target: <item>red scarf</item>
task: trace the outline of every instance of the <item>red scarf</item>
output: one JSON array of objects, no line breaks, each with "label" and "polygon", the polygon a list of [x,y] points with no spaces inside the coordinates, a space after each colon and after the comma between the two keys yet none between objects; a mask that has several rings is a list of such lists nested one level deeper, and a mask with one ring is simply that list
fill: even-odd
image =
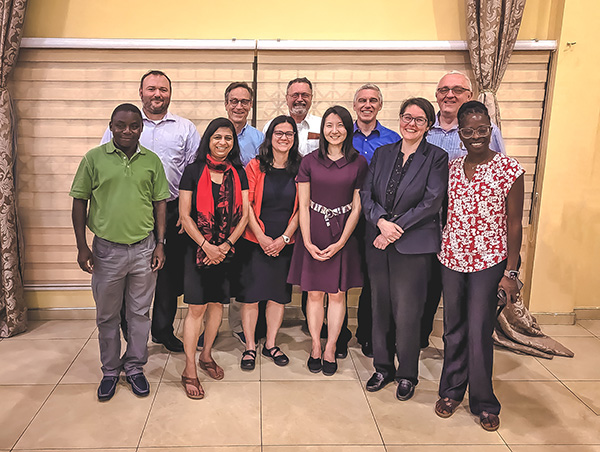
[{"label": "red scarf", "polygon": [[[198,229],[208,242],[217,246],[224,243],[239,222],[242,216],[242,203],[241,182],[236,169],[227,161],[216,161],[211,156],[207,155],[205,168],[198,182],[196,199],[197,221]],[[220,188],[215,213],[215,203],[213,198],[210,171],[224,174]],[[203,261],[206,255],[200,246],[198,246],[196,261],[198,267],[204,266]],[[228,254],[235,253],[233,246]],[[215,222],[215,214],[221,221]]]}]

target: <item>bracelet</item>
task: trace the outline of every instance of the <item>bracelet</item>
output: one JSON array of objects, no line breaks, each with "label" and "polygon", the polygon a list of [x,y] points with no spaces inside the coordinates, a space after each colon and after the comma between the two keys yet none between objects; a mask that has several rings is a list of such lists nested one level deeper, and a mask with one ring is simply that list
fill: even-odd
[{"label": "bracelet", "polygon": [[233,248],[233,243],[228,239],[226,239],[225,242],[226,243],[232,248]]},{"label": "bracelet", "polygon": [[203,249],[203,245],[205,244],[207,240],[204,238],[204,242],[203,240],[202,244],[199,245],[201,249]]}]

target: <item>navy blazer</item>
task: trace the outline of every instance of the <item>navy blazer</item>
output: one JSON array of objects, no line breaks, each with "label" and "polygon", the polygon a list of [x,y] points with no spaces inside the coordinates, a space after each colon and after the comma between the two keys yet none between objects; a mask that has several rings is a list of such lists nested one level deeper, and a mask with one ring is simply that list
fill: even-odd
[{"label": "navy blazer", "polygon": [[[423,138],[407,171],[397,189],[394,206],[389,220],[395,222],[404,230],[404,234],[393,244],[399,253],[406,254],[436,253],[440,251],[441,241],[441,231],[439,213],[448,188],[448,154],[440,147],[430,144]],[[384,208],[386,191],[396,160],[401,148],[402,139],[395,143],[382,146],[375,150],[361,193],[362,207],[367,223],[365,240],[368,246],[372,246],[373,241],[380,232],[376,225],[380,217],[389,215]]]}]

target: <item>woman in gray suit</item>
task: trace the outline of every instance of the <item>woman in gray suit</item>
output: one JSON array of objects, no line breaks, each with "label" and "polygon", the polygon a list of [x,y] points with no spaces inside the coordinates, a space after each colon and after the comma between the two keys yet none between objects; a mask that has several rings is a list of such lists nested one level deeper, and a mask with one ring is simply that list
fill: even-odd
[{"label": "woman in gray suit", "polygon": [[[373,392],[381,389],[393,380],[399,381],[395,396],[400,400],[410,399],[418,382],[418,363],[420,348],[420,322],[426,297],[431,261],[440,249],[441,233],[439,212],[448,187],[448,155],[444,150],[427,142],[425,136],[435,121],[435,112],[430,102],[423,98],[411,98],[403,102],[400,111],[400,141],[378,148],[373,156],[361,195],[363,209],[367,224],[365,240],[368,270],[371,282],[373,320],[373,347],[375,372],[366,385],[367,390]],[[395,369],[394,354],[398,357],[399,365]]]}]

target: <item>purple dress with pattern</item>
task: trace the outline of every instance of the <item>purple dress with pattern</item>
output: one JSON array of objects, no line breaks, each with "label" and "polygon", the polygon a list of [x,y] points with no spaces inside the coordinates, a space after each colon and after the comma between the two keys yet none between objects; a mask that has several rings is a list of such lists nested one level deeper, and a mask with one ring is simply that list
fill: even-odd
[{"label": "purple dress with pattern", "polygon": [[[362,286],[363,280],[360,265],[360,257],[356,238],[352,235],[345,246],[329,260],[322,262],[315,260],[305,248],[300,231],[297,232],[288,280],[292,284],[299,285],[303,291],[323,291],[329,293],[335,293]],[[318,151],[314,151],[303,158],[296,180],[298,183],[310,182],[310,196],[312,201],[330,209],[346,205],[352,202],[354,191],[361,188],[368,166],[366,159],[360,155],[350,163],[343,157],[336,161],[319,158]],[[332,218],[328,227],[322,214],[310,209],[310,227],[312,243],[322,250],[339,240],[350,212]]]}]

